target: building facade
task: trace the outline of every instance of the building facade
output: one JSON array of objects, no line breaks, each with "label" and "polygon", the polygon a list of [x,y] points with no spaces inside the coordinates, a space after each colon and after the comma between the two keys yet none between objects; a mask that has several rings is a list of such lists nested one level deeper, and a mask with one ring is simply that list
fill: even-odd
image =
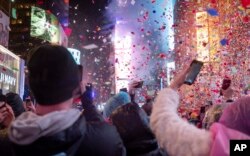
[{"label": "building facade", "polygon": [[213,103],[220,103],[221,101],[219,97],[220,89],[223,78],[228,78],[232,79],[232,86],[235,91],[234,98],[241,97],[245,89],[250,83],[249,79],[250,59],[249,61],[250,43],[249,36],[250,24],[249,20],[250,10],[250,4],[245,4],[243,0],[235,0],[237,1],[229,0],[222,1],[200,0],[184,1],[178,0],[175,9],[175,22],[173,26],[175,30],[175,59],[178,70],[187,62],[191,62],[192,59],[197,59],[204,62],[204,66],[195,85],[183,87],[182,95],[186,98],[182,103],[183,108],[190,109],[198,108],[206,103],[206,101],[213,101]]},{"label": "building facade", "polygon": [[11,8],[10,28],[11,29],[10,34],[9,45],[9,49],[21,57],[26,60],[28,56],[31,49],[39,45],[46,43],[54,43],[62,45],[67,46],[68,40],[60,23],[57,17],[53,14],[51,10],[46,10],[49,8],[40,8],[44,5],[39,5],[39,1],[25,0],[18,0],[13,2]]}]

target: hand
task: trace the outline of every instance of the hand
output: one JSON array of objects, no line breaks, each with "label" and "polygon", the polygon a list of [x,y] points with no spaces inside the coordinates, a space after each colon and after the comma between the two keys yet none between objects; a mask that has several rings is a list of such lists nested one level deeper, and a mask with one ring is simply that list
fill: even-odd
[{"label": "hand", "polygon": [[137,88],[135,88],[139,83],[141,81],[134,81],[128,85],[129,93],[130,94],[135,94],[135,89]]},{"label": "hand", "polygon": [[9,127],[9,126],[11,123],[15,118],[14,112],[13,111],[11,107],[7,104],[5,106],[0,109],[0,123],[5,127]]},{"label": "hand", "polygon": [[233,96],[234,91],[230,86],[228,89],[224,90],[222,88],[222,93],[225,98],[227,99],[231,99]]},{"label": "hand", "polygon": [[93,100],[92,93],[92,89],[86,89],[81,98],[81,100],[83,108],[87,107],[89,105],[93,105],[94,101]]},{"label": "hand", "polygon": [[175,90],[177,90],[181,87],[185,80],[187,74],[190,70],[190,66],[188,66],[190,65],[186,66],[185,65],[184,70],[180,71],[181,72],[177,74],[174,78],[170,85],[170,89],[171,88]]},{"label": "hand", "polygon": [[24,103],[24,107],[26,111],[30,111],[35,113],[36,111],[36,109],[32,101],[30,101],[28,105],[25,101]]}]

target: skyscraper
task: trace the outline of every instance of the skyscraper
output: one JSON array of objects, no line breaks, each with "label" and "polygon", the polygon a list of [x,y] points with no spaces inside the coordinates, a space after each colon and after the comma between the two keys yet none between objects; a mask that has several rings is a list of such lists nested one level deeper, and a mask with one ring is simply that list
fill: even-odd
[{"label": "skyscraper", "polygon": [[[62,13],[66,17],[67,11],[61,13],[61,8],[67,8],[60,5],[56,5],[57,3],[62,4],[58,1],[44,1],[40,0],[36,1],[32,0],[18,0],[13,2],[11,8],[11,19],[10,26],[11,30],[10,32],[9,49],[18,55],[27,60],[28,53],[31,49],[39,45],[43,44],[47,42],[53,43],[60,44],[67,46],[67,37],[64,32],[62,26],[61,28],[60,19],[64,21],[61,15]],[[63,24],[66,25],[68,24]]]}]

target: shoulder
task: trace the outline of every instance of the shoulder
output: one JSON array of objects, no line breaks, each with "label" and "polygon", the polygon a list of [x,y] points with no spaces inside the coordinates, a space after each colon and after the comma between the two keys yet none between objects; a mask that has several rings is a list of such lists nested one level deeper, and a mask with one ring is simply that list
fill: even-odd
[{"label": "shoulder", "polygon": [[85,155],[105,155],[113,156],[114,155],[125,155],[126,152],[122,141],[115,127],[104,122],[87,122],[86,127],[87,127],[83,142],[81,144],[81,153]]},{"label": "shoulder", "polygon": [[88,122],[87,125],[87,135],[91,135],[91,137],[98,137],[102,136],[103,139],[105,137],[110,139],[111,138],[113,139],[117,137],[117,135],[119,136],[117,131],[115,127],[114,126],[109,124],[105,122]]}]

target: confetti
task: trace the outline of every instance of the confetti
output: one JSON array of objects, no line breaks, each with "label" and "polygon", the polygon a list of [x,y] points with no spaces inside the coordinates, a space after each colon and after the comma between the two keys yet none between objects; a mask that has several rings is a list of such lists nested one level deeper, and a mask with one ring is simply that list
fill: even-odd
[{"label": "confetti", "polygon": [[221,45],[223,46],[228,45],[228,40],[226,39],[222,39],[220,42]]},{"label": "confetti", "polygon": [[207,13],[212,16],[218,16],[218,13],[216,9],[211,8],[207,10]]}]

